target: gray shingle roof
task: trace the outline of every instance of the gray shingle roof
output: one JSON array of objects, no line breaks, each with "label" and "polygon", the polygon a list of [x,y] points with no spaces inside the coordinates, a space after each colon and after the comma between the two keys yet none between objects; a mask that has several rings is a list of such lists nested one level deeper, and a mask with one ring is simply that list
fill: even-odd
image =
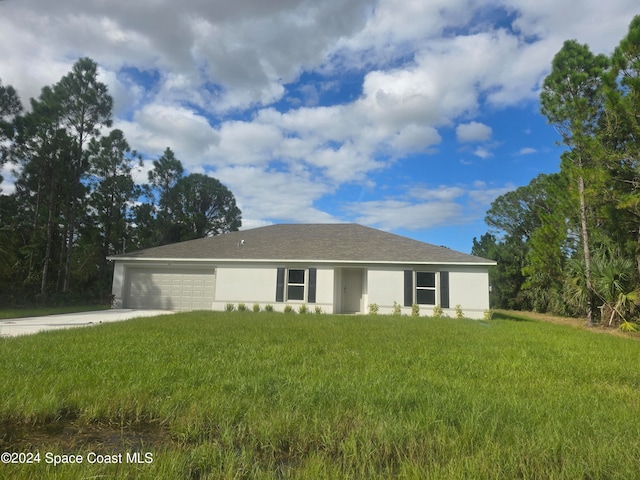
[{"label": "gray shingle roof", "polygon": [[169,259],[196,260],[200,259],[223,260],[285,260],[354,262],[492,264],[494,261],[471,255],[356,224],[278,224],[273,225],[141,250],[110,257],[115,260],[136,259]]}]

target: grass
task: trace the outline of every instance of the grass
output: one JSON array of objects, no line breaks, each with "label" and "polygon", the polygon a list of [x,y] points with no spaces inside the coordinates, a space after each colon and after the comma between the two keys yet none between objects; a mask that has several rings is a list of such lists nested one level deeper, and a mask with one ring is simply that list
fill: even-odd
[{"label": "grass", "polygon": [[235,478],[525,478],[530,479],[637,478],[640,455],[640,346],[636,340],[602,335],[544,322],[501,319],[486,321],[379,316],[286,315],[262,312],[194,312],[0,340],[0,433],[0,449],[74,454],[152,452],[153,463],[142,464],[22,465],[0,465],[0,475],[9,478],[177,478],[200,479]]},{"label": "grass", "polygon": [[0,309],[0,320],[15,318],[21,318],[35,316],[40,316],[56,314],[71,313],[101,310],[106,310],[111,308],[110,305],[75,305],[73,306],[46,307],[11,309]]}]

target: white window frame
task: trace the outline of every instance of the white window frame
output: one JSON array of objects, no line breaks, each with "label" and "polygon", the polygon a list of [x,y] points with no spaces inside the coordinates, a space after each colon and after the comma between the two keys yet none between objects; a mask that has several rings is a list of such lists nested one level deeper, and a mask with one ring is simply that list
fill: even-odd
[{"label": "white window frame", "polygon": [[[439,289],[439,271],[414,271],[414,303],[421,305],[430,306],[434,306],[438,305]],[[426,287],[418,286],[418,274],[422,274],[420,273],[433,274],[434,276],[434,287]],[[418,303],[418,290],[429,291],[434,291],[434,303]]]},{"label": "white window frame", "polygon": [[[284,302],[297,302],[304,303],[305,299],[307,295],[308,281],[309,276],[308,269],[300,268],[286,268],[285,271],[285,283]],[[290,282],[290,271],[303,271],[303,283],[294,283]],[[289,293],[289,287],[302,287],[302,299],[291,299]]]}]

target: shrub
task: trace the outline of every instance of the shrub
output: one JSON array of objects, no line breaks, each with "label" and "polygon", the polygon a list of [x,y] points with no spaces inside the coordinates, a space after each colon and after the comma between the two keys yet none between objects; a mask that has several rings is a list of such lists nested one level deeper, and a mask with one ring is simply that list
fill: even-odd
[{"label": "shrub", "polygon": [[433,317],[439,318],[443,318],[444,316],[444,312],[442,308],[439,304],[436,304],[433,309]]},{"label": "shrub", "polygon": [[626,321],[625,321],[620,324],[619,329],[624,332],[639,332],[638,325],[632,322]]},{"label": "shrub", "polygon": [[308,313],[308,306],[307,308],[306,304],[303,304],[299,306],[298,311],[300,314],[304,314]]},{"label": "shrub", "polygon": [[260,312],[261,308],[260,310],[260,305],[256,303],[256,304],[253,305],[253,312]]},{"label": "shrub", "polygon": [[317,305],[315,307],[315,314],[322,314],[323,312],[321,307]]},{"label": "shrub", "polygon": [[401,305],[394,301],[393,310],[393,315],[400,315],[401,313]]},{"label": "shrub", "polygon": [[227,303],[225,309],[228,312],[234,311],[235,309],[235,307],[233,303]]},{"label": "shrub", "polygon": [[463,319],[464,317],[464,313],[463,315],[462,309],[460,304],[457,304],[455,308],[455,318],[458,319]]},{"label": "shrub", "polygon": [[412,310],[411,315],[415,317],[419,317],[420,315],[420,309],[419,305],[414,303],[413,305],[412,303]]},{"label": "shrub", "polygon": [[379,308],[377,304],[375,303],[373,303],[369,305],[369,313],[372,315],[377,315],[379,311]]},{"label": "shrub", "polygon": [[284,313],[294,313],[292,306],[287,304],[284,308]]},{"label": "shrub", "polygon": [[274,311],[274,307],[272,305],[268,304],[265,307],[265,311],[268,312],[272,312]]},{"label": "shrub", "polygon": [[489,309],[484,311],[483,318],[485,320],[491,320],[493,316],[493,311]]},{"label": "shrub", "polygon": [[247,311],[247,308],[245,304],[243,303],[239,303],[238,306],[238,311]]}]

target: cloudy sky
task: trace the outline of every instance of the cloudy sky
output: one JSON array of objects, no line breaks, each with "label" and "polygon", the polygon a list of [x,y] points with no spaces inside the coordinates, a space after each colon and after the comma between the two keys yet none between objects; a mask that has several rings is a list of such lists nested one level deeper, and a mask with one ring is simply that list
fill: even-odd
[{"label": "cloudy sky", "polygon": [[[538,174],[556,172],[560,160],[556,134],[539,113],[538,89],[564,39],[576,39],[596,52],[610,53],[624,35],[633,16],[640,13],[637,0],[350,0],[108,0],[0,0],[0,79],[18,90],[24,103],[64,76],[79,57],[89,56],[99,64],[101,77],[115,99],[114,127],[123,130],[131,146],[143,154],[146,168],[169,146],[189,171],[215,175],[233,191],[243,212],[243,228],[290,222],[355,222],[468,252],[473,240],[487,230],[482,218],[494,197],[525,184]],[[10,194],[12,178],[7,164],[2,191]],[[137,174],[141,182],[147,177],[145,170]]]}]

